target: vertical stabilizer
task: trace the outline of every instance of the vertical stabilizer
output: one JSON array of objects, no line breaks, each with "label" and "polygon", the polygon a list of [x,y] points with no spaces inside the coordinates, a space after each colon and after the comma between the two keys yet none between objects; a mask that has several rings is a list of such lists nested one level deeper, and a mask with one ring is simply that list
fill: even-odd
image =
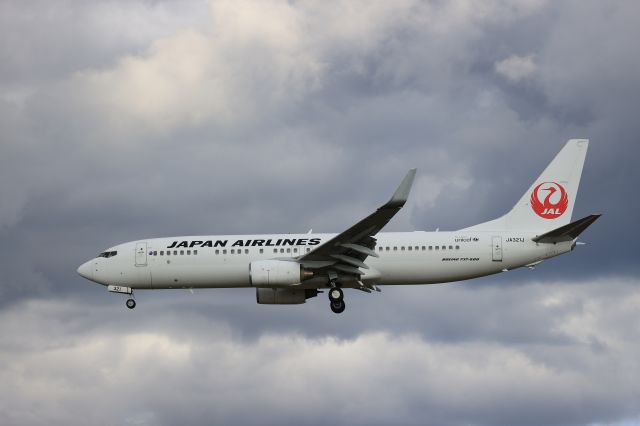
[{"label": "vertical stabilizer", "polygon": [[573,139],[568,141],[559,153],[507,214],[495,220],[471,227],[466,230],[517,230],[548,231],[570,223],[589,142],[585,139]]}]

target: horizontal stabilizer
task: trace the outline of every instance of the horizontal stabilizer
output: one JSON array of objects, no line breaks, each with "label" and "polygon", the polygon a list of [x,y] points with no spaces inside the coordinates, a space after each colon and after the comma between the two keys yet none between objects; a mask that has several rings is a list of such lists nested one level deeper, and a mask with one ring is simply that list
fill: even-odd
[{"label": "horizontal stabilizer", "polygon": [[560,227],[534,238],[533,241],[540,243],[554,243],[571,241],[578,237],[581,233],[601,216],[601,214],[594,214]]}]

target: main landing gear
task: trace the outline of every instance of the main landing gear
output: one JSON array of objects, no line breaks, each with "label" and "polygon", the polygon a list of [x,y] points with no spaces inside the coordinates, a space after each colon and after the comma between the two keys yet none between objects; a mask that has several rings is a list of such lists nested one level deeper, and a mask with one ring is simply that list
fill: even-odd
[{"label": "main landing gear", "polygon": [[329,290],[328,294],[330,302],[330,307],[333,312],[337,314],[341,313],[345,310],[346,306],[344,300],[343,301],[344,295],[342,289],[338,287],[333,287]]}]

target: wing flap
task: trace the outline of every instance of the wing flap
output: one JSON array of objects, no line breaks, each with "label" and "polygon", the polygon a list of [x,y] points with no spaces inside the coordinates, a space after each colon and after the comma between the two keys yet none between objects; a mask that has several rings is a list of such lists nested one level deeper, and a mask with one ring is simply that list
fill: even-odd
[{"label": "wing flap", "polygon": [[332,257],[343,262],[356,267],[359,268],[370,269],[368,268],[370,267],[360,260],[346,255],[336,254],[332,254],[331,257]]},{"label": "wing flap", "polygon": [[342,264],[337,264],[332,267],[339,271],[348,273],[348,274],[360,276],[363,272],[354,267]]},{"label": "wing flap", "polygon": [[355,251],[366,256],[376,257],[380,256],[373,250],[369,248],[359,244],[355,244],[343,243],[345,244],[341,244],[341,246]]}]

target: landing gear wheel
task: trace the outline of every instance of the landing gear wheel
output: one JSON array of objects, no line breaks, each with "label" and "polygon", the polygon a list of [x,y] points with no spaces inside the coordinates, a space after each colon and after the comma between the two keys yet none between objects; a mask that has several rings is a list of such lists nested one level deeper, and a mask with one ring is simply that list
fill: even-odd
[{"label": "landing gear wheel", "polygon": [[330,289],[328,293],[329,299],[332,303],[342,301],[344,296],[342,289],[338,287],[334,287]]},{"label": "landing gear wheel", "polygon": [[135,300],[130,298],[130,299],[127,300],[126,303],[127,308],[132,309],[134,309],[136,307],[136,303]]},{"label": "landing gear wheel", "polygon": [[341,313],[345,310],[346,306],[344,300],[339,300],[341,301],[332,302],[330,303],[330,307],[333,312],[337,314]]}]

